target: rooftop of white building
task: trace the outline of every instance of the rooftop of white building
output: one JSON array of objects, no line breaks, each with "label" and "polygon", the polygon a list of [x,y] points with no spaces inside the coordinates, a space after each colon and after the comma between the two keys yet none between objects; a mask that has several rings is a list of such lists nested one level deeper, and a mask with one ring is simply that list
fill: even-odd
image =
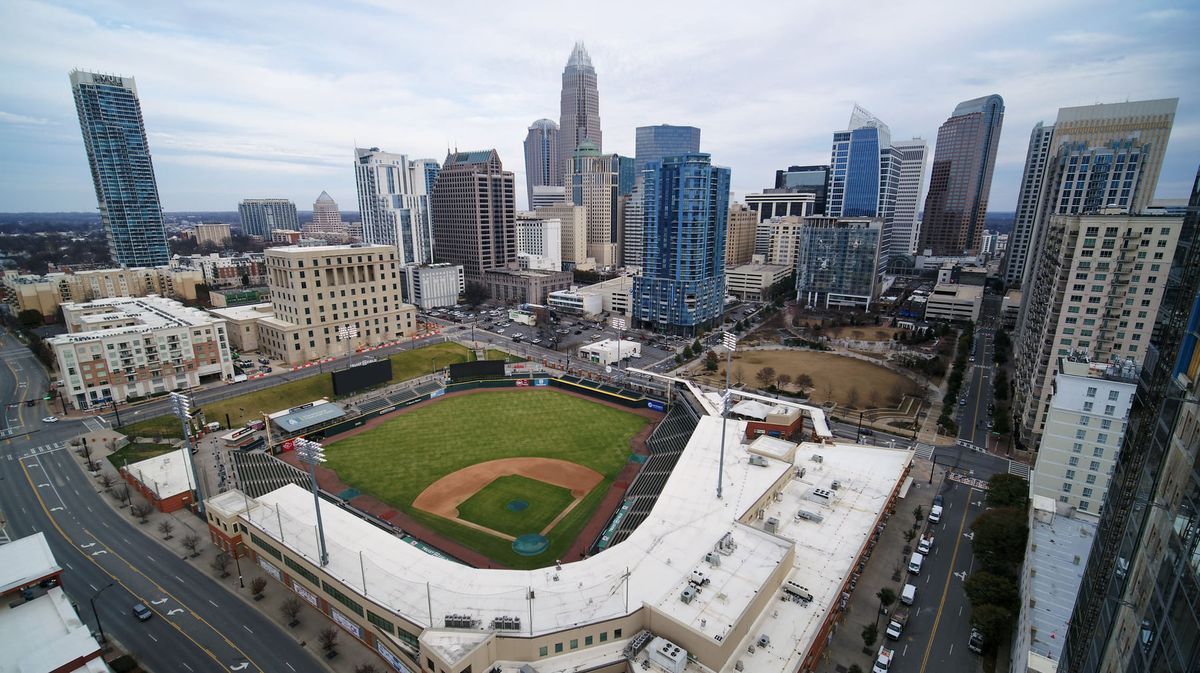
[{"label": "rooftop of white building", "polygon": [[394,246],[357,243],[356,244],[301,246],[295,245],[272,247],[265,250],[264,254],[273,256],[281,254],[285,255],[308,256],[314,253],[351,253],[356,254],[360,252],[378,252],[395,251]]},{"label": "rooftop of white building", "polygon": [[29,585],[57,572],[61,571],[46,540],[44,533],[39,532],[32,535],[17,539],[0,547],[0,595]]},{"label": "rooftop of white building", "polygon": [[188,449],[184,448],[130,464],[125,467],[128,473],[153,492],[160,500],[192,490],[192,476],[189,463]]},{"label": "rooftop of white building", "polygon": [[57,336],[50,340],[52,344],[68,342],[88,341],[124,333],[142,333],[164,328],[210,326],[219,319],[202,310],[186,306],[177,301],[151,294],[144,297],[120,297],[100,299],[78,303],[62,304],[63,312],[69,316],[68,322],[74,320],[88,329]]},{"label": "rooftop of white building", "polygon": [[273,317],[273,306],[270,302],[262,303],[250,304],[220,308],[208,309],[209,312],[222,318],[237,321],[249,320]]},{"label": "rooftop of white building", "polygon": [[973,301],[981,299],[985,289],[981,286],[957,284],[937,284],[934,288],[929,300],[935,300],[947,298],[951,298],[961,301]]},{"label": "rooftop of white building", "polygon": [[1063,516],[1055,513],[1055,502],[1049,498],[1033,495],[1034,518],[1030,533],[1031,551],[1025,563],[1029,565],[1031,606],[1028,610],[1032,627],[1031,652],[1056,661],[1059,659],[1083,574],[1096,532],[1097,525],[1093,520]]},{"label": "rooftop of white building", "polygon": [[[0,612],[0,673],[39,673],[45,671],[66,671],[92,673],[104,673],[109,670],[100,656],[100,646],[92,636],[89,628],[82,622],[60,587],[52,587],[45,595]],[[80,659],[87,659],[87,663],[73,668],[63,668]]]}]

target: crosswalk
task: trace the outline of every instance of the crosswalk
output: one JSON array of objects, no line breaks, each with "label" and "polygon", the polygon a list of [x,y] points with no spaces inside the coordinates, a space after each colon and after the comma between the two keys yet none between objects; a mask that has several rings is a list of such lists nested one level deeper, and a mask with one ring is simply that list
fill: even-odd
[{"label": "crosswalk", "polygon": [[43,455],[63,450],[68,447],[66,442],[57,442],[55,443],[42,445],[35,447],[27,448],[21,451],[11,453],[6,456],[8,460],[16,460]]},{"label": "crosswalk", "polygon": [[106,418],[99,416],[95,417],[84,417],[83,422],[84,426],[90,431],[100,431],[106,429]]},{"label": "crosswalk", "polygon": [[913,445],[916,457],[926,460],[932,459],[934,452],[934,446],[927,444],[918,442]]},{"label": "crosswalk", "polygon": [[1027,480],[1030,479],[1031,473],[1029,465],[1011,460],[1008,460],[1008,473],[1021,477]]}]

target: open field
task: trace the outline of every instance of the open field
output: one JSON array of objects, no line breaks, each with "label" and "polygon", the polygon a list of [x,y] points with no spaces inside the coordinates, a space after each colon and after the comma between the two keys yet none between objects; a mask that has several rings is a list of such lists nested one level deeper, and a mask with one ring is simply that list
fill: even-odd
[{"label": "open field", "polygon": [[[270,413],[323,397],[332,398],[333,394],[331,378],[328,374],[320,374],[234,397],[201,405],[207,420],[225,423],[226,413],[235,427],[239,427],[249,420],[260,418],[263,412]],[[392,355],[392,384],[437,371],[452,363],[465,362],[475,359],[473,352],[458,344],[449,342],[426,346]],[[173,416],[164,416],[123,426],[120,430],[128,436],[157,436],[182,438],[182,429],[178,420]]]},{"label": "open field", "polygon": [[[771,367],[779,374],[788,374],[794,379],[803,373],[813,378],[814,386],[808,390],[812,402],[823,403],[832,397],[838,405],[865,408],[896,406],[905,394],[923,397],[924,392],[918,384],[907,377],[871,363],[830,353],[806,350],[765,350],[736,352],[733,357],[732,378],[735,383],[739,381],[750,387],[761,386],[756,377],[761,368]],[[724,385],[725,361],[721,359],[718,371],[702,377],[716,385]],[[788,390],[798,390],[793,384]],[[857,405],[851,400],[857,395]]]},{"label": "open field", "polygon": [[[457,507],[459,518],[517,537],[527,533],[539,533],[559,515],[575,498],[569,490],[537,480],[517,475],[498,477]],[[523,502],[528,506],[518,511],[511,510],[508,503]]]},{"label": "open field", "polygon": [[[453,396],[404,412],[372,429],[327,444],[327,467],[337,473],[339,479],[401,511],[431,528],[513,568],[539,568],[561,556],[578,535],[631,455],[631,439],[649,422],[648,418],[556,391],[507,389],[483,391]],[[547,535],[551,546],[536,558],[515,555],[508,541],[413,507],[413,503],[430,485],[444,477],[477,464],[500,459],[526,457],[559,459],[589,468],[604,477]]]},{"label": "open field", "polygon": [[516,363],[528,361],[526,360],[527,359],[498,349],[490,348],[485,351],[486,359],[493,360],[504,360],[509,363]]},{"label": "open field", "polygon": [[169,444],[143,443],[131,443],[111,454],[106,458],[115,469],[119,469],[123,466],[170,452],[174,448]]}]

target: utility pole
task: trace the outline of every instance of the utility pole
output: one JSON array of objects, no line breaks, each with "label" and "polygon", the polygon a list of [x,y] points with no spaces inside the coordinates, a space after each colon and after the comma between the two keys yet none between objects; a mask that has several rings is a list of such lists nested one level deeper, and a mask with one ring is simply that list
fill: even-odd
[{"label": "utility pole", "polygon": [[718,467],[718,474],[717,495],[718,499],[722,499],[723,475],[723,467],[726,438],[727,419],[730,397],[730,377],[732,356],[737,344],[737,337],[725,331],[722,337],[722,344],[727,350],[726,381],[725,393],[722,398],[722,425],[720,455]]},{"label": "utility pole", "polygon": [[106,643],[106,638],[95,604],[96,598],[105,590],[115,585],[111,582],[106,585],[95,592],[89,600],[97,626],[99,635],[98,641],[103,644]]},{"label": "utility pole", "polygon": [[112,405],[113,410],[116,418],[116,427],[119,428],[122,426],[116,401],[115,399],[110,397],[109,399]]},{"label": "utility pole", "polygon": [[308,465],[312,488],[318,531],[319,553],[319,565],[323,567],[328,564],[328,554],[326,545],[320,508],[319,492],[315,472],[315,465],[325,462],[324,448],[321,444],[302,438],[294,439],[296,453],[301,461]]}]

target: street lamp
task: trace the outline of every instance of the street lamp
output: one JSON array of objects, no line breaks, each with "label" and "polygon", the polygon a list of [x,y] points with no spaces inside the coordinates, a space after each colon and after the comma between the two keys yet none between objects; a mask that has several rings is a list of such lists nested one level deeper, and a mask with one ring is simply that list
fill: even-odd
[{"label": "street lamp", "polygon": [[106,638],[102,626],[95,604],[96,598],[105,590],[115,585],[111,582],[106,585],[95,592],[89,600],[97,626],[99,635],[98,641],[102,644],[106,642]]},{"label": "street lamp", "polygon": [[200,514],[204,514],[204,495],[198,473],[192,455],[194,448],[190,424],[192,404],[190,397],[184,393],[172,392],[170,398],[173,414],[180,420],[184,435],[186,452],[185,459],[188,463],[190,473],[197,492],[196,496],[197,510]]},{"label": "street lamp", "polygon": [[722,499],[723,466],[726,437],[727,418],[730,398],[730,375],[732,354],[736,348],[737,340],[735,335],[725,332],[722,337],[722,345],[727,349],[726,384],[725,393],[722,399],[722,426],[720,456],[718,467],[718,476],[717,495],[718,499]]},{"label": "street lamp", "polygon": [[318,531],[319,553],[319,562],[322,567],[328,564],[328,557],[319,502],[319,496],[315,469],[316,465],[325,462],[324,448],[321,444],[302,438],[298,438],[293,441],[298,458],[308,466],[311,480]]}]

